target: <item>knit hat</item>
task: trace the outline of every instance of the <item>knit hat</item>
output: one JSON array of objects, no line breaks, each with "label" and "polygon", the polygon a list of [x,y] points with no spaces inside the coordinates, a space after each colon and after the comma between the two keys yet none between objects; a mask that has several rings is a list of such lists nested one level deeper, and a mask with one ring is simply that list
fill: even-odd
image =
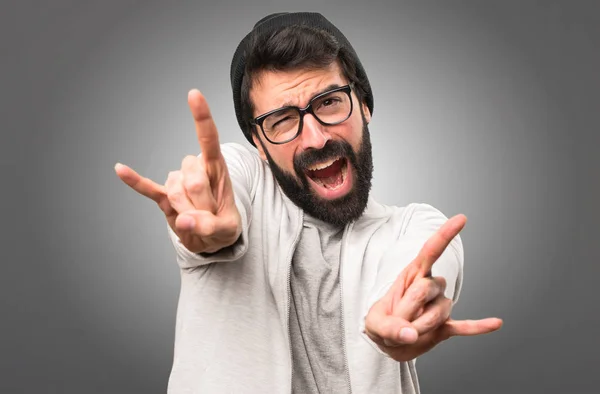
[{"label": "knit hat", "polygon": [[298,13],[276,13],[267,16],[257,22],[251,32],[247,34],[238,46],[233,57],[230,70],[230,76],[233,93],[234,106],[238,123],[248,141],[254,146],[250,130],[247,127],[247,119],[242,119],[241,88],[246,64],[247,48],[253,34],[269,34],[275,31],[289,26],[298,25],[304,25],[321,29],[329,33],[336,38],[342,48],[345,48],[356,69],[356,75],[358,79],[364,81],[364,85],[365,95],[364,99],[371,114],[373,113],[373,98],[371,88],[364,69],[353,48],[344,35],[335,26],[319,13],[300,12]]}]

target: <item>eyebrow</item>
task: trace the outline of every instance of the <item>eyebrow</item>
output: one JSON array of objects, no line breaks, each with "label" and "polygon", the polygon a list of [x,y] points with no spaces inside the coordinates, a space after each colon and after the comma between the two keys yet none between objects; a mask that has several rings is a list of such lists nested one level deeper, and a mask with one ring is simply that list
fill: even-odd
[{"label": "eyebrow", "polygon": [[[310,102],[313,98],[330,90],[332,90],[340,87],[343,86],[336,83],[334,83],[329,85],[323,89],[319,92],[313,95],[309,101]],[[296,104],[290,101],[287,101],[283,103],[283,105],[279,108],[288,107],[293,107],[297,106]]]}]

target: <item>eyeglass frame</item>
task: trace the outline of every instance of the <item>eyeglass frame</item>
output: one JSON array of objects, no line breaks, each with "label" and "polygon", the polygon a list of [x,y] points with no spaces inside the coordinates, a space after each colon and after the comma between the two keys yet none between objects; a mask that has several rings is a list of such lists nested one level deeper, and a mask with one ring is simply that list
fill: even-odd
[{"label": "eyeglass frame", "polygon": [[[296,106],[286,106],[275,109],[258,116],[250,121],[251,126],[259,126],[266,140],[270,143],[276,145],[281,145],[290,142],[295,139],[301,134],[303,127],[303,122],[304,116],[308,113],[312,115],[321,125],[328,126],[332,126],[340,124],[349,119],[352,114],[353,110],[352,90],[354,85],[353,81],[352,83],[323,92],[311,98],[307,106],[303,108],[300,108]],[[284,141],[279,142],[275,142],[270,139],[269,138],[264,130],[263,125],[264,120],[269,116],[275,113],[287,109],[294,109],[299,113],[300,117],[297,131],[294,136]],[[327,123],[321,120],[313,111],[312,105],[314,101],[324,96],[341,91],[347,94],[350,100],[350,109],[347,117],[340,121],[333,123]]]}]

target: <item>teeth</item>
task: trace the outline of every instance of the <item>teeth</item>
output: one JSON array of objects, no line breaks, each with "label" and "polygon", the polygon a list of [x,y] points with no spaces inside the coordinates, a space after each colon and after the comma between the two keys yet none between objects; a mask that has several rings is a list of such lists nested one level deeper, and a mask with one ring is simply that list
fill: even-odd
[{"label": "teeth", "polygon": [[314,165],[309,167],[308,169],[312,171],[319,170],[326,168],[330,166],[336,161],[340,158],[336,158],[323,163],[318,163]]},{"label": "teeth", "polygon": [[330,190],[336,190],[345,184],[346,177],[347,173],[347,167],[343,167],[341,170],[341,181],[339,185],[332,187],[326,186],[324,182],[320,179],[318,178],[314,178],[313,181],[323,188]]}]

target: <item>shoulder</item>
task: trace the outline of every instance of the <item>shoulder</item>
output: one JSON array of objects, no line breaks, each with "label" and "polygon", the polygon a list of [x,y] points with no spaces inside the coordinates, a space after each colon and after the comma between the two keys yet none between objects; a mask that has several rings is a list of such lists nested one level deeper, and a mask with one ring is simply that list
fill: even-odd
[{"label": "shoulder", "polygon": [[220,145],[221,151],[227,163],[232,162],[238,162],[242,161],[247,163],[245,164],[256,163],[260,163],[261,161],[257,151],[256,150],[237,143],[225,143]]},{"label": "shoulder", "polygon": [[421,231],[425,230],[429,232],[434,231],[442,225],[448,218],[441,211],[429,204],[425,203],[411,203],[404,206],[394,206],[382,204],[370,198],[366,210],[359,220],[355,224],[355,226],[364,227],[373,227],[387,231],[391,231],[398,236],[411,233],[417,229]]},{"label": "shoulder", "polygon": [[445,217],[438,209],[427,203],[410,203],[404,206],[395,206],[382,204],[370,197],[367,206],[359,221],[384,221],[404,219],[412,219],[413,217],[417,220],[427,220],[431,218]]}]

